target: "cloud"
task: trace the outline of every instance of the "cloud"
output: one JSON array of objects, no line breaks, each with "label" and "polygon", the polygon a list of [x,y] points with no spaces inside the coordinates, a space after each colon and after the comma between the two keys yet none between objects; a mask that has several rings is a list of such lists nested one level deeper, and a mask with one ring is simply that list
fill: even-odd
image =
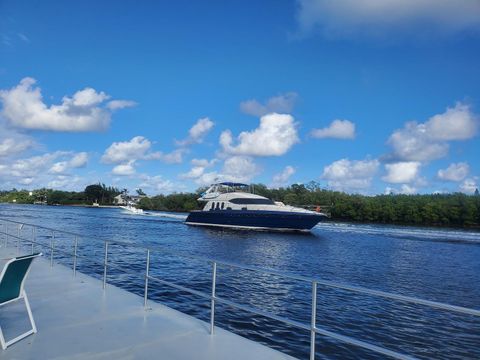
[{"label": "cloud", "polygon": [[52,165],[49,171],[50,173],[59,174],[64,174],[72,169],[85,167],[88,161],[88,154],[85,152],[81,152],[74,155],[70,160],[57,162]]},{"label": "cloud", "polygon": [[183,161],[183,157],[187,151],[186,149],[178,149],[174,150],[169,153],[155,152],[149,155],[144,159],[149,160],[159,160],[165,163],[170,164],[175,164],[182,163]]},{"label": "cloud", "polygon": [[251,157],[245,156],[232,156],[224,161],[222,172],[220,176],[223,179],[227,181],[240,182],[249,182],[252,178],[258,174],[259,169]]},{"label": "cloud", "polygon": [[29,43],[30,41],[30,40],[25,34],[21,33],[17,33],[18,37],[23,41],[26,43]]},{"label": "cloud", "polygon": [[355,139],[355,124],[347,120],[334,120],[330,125],[330,126],[325,128],[312,130],[311,135],[316,138],[325,138],[348,139]]},{"label": "cloud", "polygon": [[[38,188],[44,186],[48,186],[53,180],[54,188],[62,188],[60,181],[61,179],[66,188],[72,189],[76,183],[77,176],[71,173],[71,170],[85,166],[89,156],[85,153],[76,153],[64,151],[57,151],[27,158],[13,160],[7,163],[0,164],[0,179],[4,186],[20,184],[23,185],[29,185],[33,184]],[[72,181],[66,185],[66,179],[71,179]]]},{"label": "cloud", "polygon": [[418,192],[416,187],[407,184],[403,184],[400,188],[401,189],[398,189],[390,187],[387,186],[385,189],[384,194],[388,195],[391,194],[401,194],[410,195],[417,194]]},{"label": "cloud", "polygon": [[85,167],[88,161],[88,154],[85,152],[81,152],[74,155],[74,156],[69,162],[70,167],[74,168],[78,168]]},{"label": "cloud", "polygon": [[186,179],[196,179],[200,178],[205,174],[205,170],[210,167],[214,165],[217,161],[216,159],[209,160],[205,159],[192,159],[190,164],[194,165],[188,173],[181,174],[180,177]]},{"label": "cloud", "polygon": [[107,103],[104,107],[104,102],[111,97],[103,92],[98,92],[92,88],[86,88],[76,92],[72,97],[64,96],[61,104],[48,106],[43,101],[40,87],[35,87],[36,80],[32,78],[26,77],[20,81],[18,85],[8,90],[0,90],[0,100],[3,105],[1,114],[12,126],[25,129],[54,131],[73,132],[101,131],[108,128],[111,120],[111,113]]},{"label": "cloud", "polygon": [[172,181],[165,179],[159,175],[155,176],[151,176],[143,173],[140,177],[141,182],[139,185],[140,188],[145,189],[151,189],[158,192],[163,193],[171,193],[175,191],[179,191],[182,186],[174,184]]},{"label": "cloud", "polygon": [[322,179],[327,180],[329,186],[337,190],[345,191],[360,190],[364,190],[370,187],[373,177],[378,170],[379,162],[378,160],[357,160],[341,159],[325,167],[321,176]]},{"label": "cloud", "polygon": [[260,126],[256,129],[249,132],[245,131],[240,133],[237,138],[238,145],[234,145],[233,135],[229,130],[222,132],[220,139],[220,143],[226,153],[237,155],[262,156],[279,156],[285,154],[293,145],[299,141],[295,124],[294,119],[291,115],[272,113],[261,117],[260,122]]},{"label": "cloud", "polygon": [[286,185],[286,184],[290,178],[296,171],[294,167],[290,166],[286,166],[281,173],[275,174],[273,177],[272,183],[272,187],[278,187]]},{"label": "cloud", "polygon": [[466,178],[469,172],[469,165],[464,162],[459,163],[451,163],[447,169],[440,169],[437,173],[438,178],[442,180],[458,182]]},{"label": "cloud", "polygon": [[74,176],[72,177],[70,176],[60,175],[55,178],[47,183],[47,187],[49,188],[65,190],[72,190],[79,187],[79,185],[84,183],[82,182],[84,182],[82,178],[78,176]]},{"label": "cloud", "polygon": [[391,183],[410,183],[416,180],[419,174],[421,163],[419,162],[397,162],[399,163],[386,164],[385,167],[387,174],[386,176],[382,177],[382,180]]},{"label": "cloud", "polygon": [[476,178],[468,178],[463,181],[463,182],[459,187],[460,191],[469,194],[473,194],[478,187],[477,180],[479,180],[475,177]]},{"label": "cloud", "polygon": [[0,157],[7,157],[13,155],[18,154],[32,147],[34,143],[32,139],[22,139],[6,138],[0,141]]},{"label": "cloud", "polygon": [[426,131],[432,139],[439,140],[464,140],[472,138],[476,135],[478,128],[478,118],[473,114],[468,105],[459,102],[452,108],[448,108],[444,113],[436,115],[430,118],[426,124]]},{"label": "cloud", "polygon": [[448,108],[444,113],[433,116],[426,123],[407,122],[403,129],[396,130],[390,137],[387,142],[393,148],[393,152],[386,157],[394,160],[407,161],[415,161],[426,162],[444,157],[448,154],[449,146],[447,141],[464,140],[474,137],[476,135],[478,127],[478,118],[471,110],[469,106],[458,102],[453,108]]},{"label": "cloud", "polygon": [[52,164],[62,153],[47,153],[40,156],[36,156],[28,158],[16,160],[0,169],[0,174],[5,176],[22,178],[23,177],[34,177],[39,174],[47,170]]},{"label": "cloud", "polygon": [[278,95],[270,98],[263,104],[254,99],[247,100],[240,103],[240,110],[245,113],[251,115],[258,117],[271,113],[291,113],[294,107],[296,101],[298,97],[298,94],[294,92],[290,92]]},{"label": "cloud", "polygon": [[157,152],[151,152],[152,142],[143,136],[134,136],[131,140],[122,142],[114,142],[107,148],[101,158],[101,162],[108,164],[117,164],[111,172],[118,175],[132,175],[135,171],[134,166],[137,160],[158,160],[167,163],[181,163],[183,160],[183,156],[187,150],[185,149],[177,149],[169,153]]},{"label": "cloud", "polygon": [[205,159],[196,159],[192,160],[192,165],[194,165],[189,172],[180,175],[181,178],[194,180],[197,184],[202,186],[211,184],[218,181],[248,182],[259,173],[260,169],[250,156],[232,156],[225,159],[221,171],[214,171],[206,172],[207,169],[215,165],[218,160],[214,159],[209,161]]},{"label": "cloud", "polygon": [[207,117],[199,119],[190,129],[188,137],[185,140],[177,141],[177,145],[182,146],[186,146],[202,142],[204,138],[213,127],[215,123]]},{"label": "cloud", "polygon": [[320,30],[327,37],[357,37],[361,36],[374,37],[385,37],[397,33],[420,35],[432,33],[457,33],[470,30],[478,30],[480,26],[480,5],[479,1],[463,0],[420,0],[416,1],[400,0],[342,0],[338,1],[324,0],[298,0],[297,18],[301,34],[305,35],[316,29]]},{"label": "cloud", "polygon": [[393,149],[393,153],[388,156],[395,160],[416,161],[426,162],[444,157],[448,154],[449,146],[447,143],[438,141],[430,137],[425,124],[418,124],[415,122],[408,122],[403,129],[397,130],[391,135],[387,142]]},{"label": "cloud", "polygon": [[210,172],[206,172],[202,174],[202,175],[195,179],[195,183],[201,186],[207,186],[218,181],[222,180],[222,175],[220,174],[216,171],[212,171]]},{"label": "cloud", "polygon": [[125,162],[132,160],[142,159],[146,157],[147,152],[151,149],[151,142],[147,139],[141,136],[136,136],[129,141],[119,142],[115,142],[111,144],[109,148],[108,147],[100,160],[104,163],[111,164]]},{"label": "cloud", "polygon": [[114,110],[116,110],[129,107],[133,107],[137,105],[138,104],[134,101],[126,100],[111,100],[113,101],[109,101],[106,105],[107,108],[113,111]]},{"label": "cloud", "polygon": [[135,162],[136,161],[132,160],[124,164],[120,164],[115,166],[112,170],[112,174],[122,176],[129,176],[135,174],[136,170],[135,171],[134,164]]}]

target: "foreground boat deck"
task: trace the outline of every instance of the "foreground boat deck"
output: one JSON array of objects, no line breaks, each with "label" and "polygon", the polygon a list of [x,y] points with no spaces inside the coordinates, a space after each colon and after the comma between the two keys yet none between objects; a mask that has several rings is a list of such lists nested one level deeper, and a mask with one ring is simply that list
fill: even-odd
[{"label": "foreground boat deck", "polygon": [[[157,303],[149,302],[149,310],[144,310],[142,297],[110,285],[103,291],[101,281],[77,272],[77,276],[73,277],[72,270],[56,263],[52,268],[46,259],[40,258],[34,262],[25,286],[39,333],[30,336],[13,345],[6,350],[0,350],[1,360],[19,359],[194,359],[294,359],[289,356],[217,327],[213,336],[209,334],[209,324]],[[17,304],[0,308],[0,323],[6,337],[11,338],[28,327],[28,317],[22,301]],[[15,249],[0,247],[0,259],[15,256]],[[5,261],[0,260],[0,271]]]}]

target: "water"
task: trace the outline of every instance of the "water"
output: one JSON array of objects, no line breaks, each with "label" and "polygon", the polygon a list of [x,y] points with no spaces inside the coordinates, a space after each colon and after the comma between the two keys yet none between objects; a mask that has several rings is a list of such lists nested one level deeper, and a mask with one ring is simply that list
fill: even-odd
[{"label": "water", "polygon": [[[177,255],[210,258],[283,271],[288,273],[334,281],[473,308],[480,309],[480,233],[471,231],[389,226],[328,223],[320,224],[309,234],[298,234],[240,231],[190,227],[183,224],[186,214],[151,212],[145,215],[133,215],[119,209],[68,207],[53,207],[1,204],[0,217],[82,234],[86,237],[79,240],[79,254],[87,257],[79,259],[79,270],[100,278],[103,273],[103,239],[110,239],[153,248],[151,258],[151,275],[204,292],[210,293],[211,263]],[[480,359],[480,322],[479,318],[318,286],[317,326],[397,351],[421,358],[450,359]],[[310,320],[311,284],[288,280],[275,276],[218,266],[217,295],[221,297],[308,324]],[[216,325],[302,359],[309,358],[309,333],[260,316],[254,315],[217,304]],[[143,296],[143,276],[145,268],[145,250],[139,247],[109,244],[109,261],[115,268],[109,268],[108,282]],[[149,298],[208,321],[209,317],[209,301],[151,282]],[[385,358],[368,351],[317,336],[317,359],[332,359]],[[71,257],[61,255],[60,251],[72,252],[73,237],[56,233],[57,260],[71,266]],[[39,242],[49,245],[51,232],[39,231],[36,236]],[[24,237],[30,236],[32,230],[26,227],[21,230]]]}]

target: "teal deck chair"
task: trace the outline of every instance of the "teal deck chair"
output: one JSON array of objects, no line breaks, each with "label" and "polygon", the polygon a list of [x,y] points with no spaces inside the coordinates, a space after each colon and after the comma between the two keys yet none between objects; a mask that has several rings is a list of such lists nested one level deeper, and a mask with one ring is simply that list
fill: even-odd
[{"label": "teal deck chair", "polygon": [[3,350],[7,348],[7,347],[32,334],[37,332],[36,326],[33,317],[26,293],[24,289],[24,283],[34,259],[42,255],[40,252],[32,255],[21,256],[10,259],[5,265],[0,275],[0,306],[2,306],[23,299],[25,303],[32,329],[24,333],[9,341],[5,341],[1,326],[0,324],[0,342]]}]

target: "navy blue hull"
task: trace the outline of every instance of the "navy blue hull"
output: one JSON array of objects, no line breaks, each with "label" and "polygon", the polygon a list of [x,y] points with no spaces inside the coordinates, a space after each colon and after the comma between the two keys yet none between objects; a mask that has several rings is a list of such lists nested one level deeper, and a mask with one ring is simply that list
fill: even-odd
[{"label": "navy blue hull", "polygon": [[241,210],[212,210],[210,211],[192,211],[186,219],[186,223],[192,225],[216,226],[227,227],[251,228],[280,230],[296,230],[301,231],[309,230],[326,217],[321,214],[315,214],[295,213],[275,211]]}]

